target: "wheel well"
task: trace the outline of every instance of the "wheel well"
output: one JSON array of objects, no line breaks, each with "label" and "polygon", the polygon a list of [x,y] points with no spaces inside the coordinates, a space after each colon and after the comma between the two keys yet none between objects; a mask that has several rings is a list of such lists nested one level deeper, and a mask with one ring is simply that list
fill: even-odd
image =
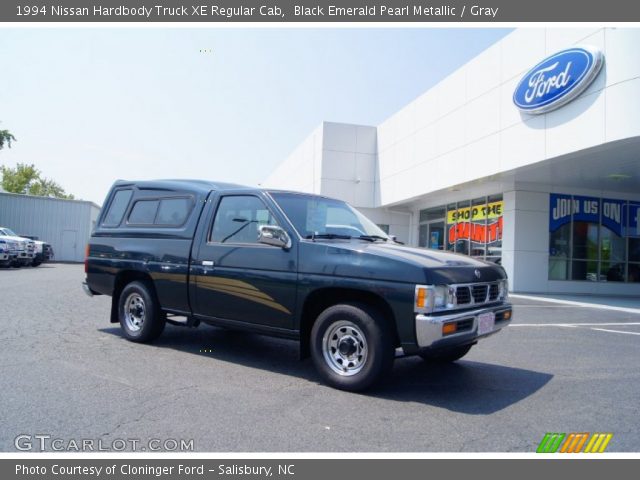
[{"label": "wheel well", "polygon": [[148,273],[132,270],[126,270],[118,273],[115,279],[112,297],[112,301],[110,321],[112,323],[118,323],[118,313],[117,311],[120,295],[125,286],[133,281],[140,280],[148,282],[155,291],[151,277]]},{"label": "wheel well", "polygon": [[400,345],[394,314],[387,302],[380,296],[372,292],[354,289],[340,288],[323,288],[312,292],[307,297],[303,306],[300,325],[300,334],[301,358],[307,358],[310,354],[310,338],[313,325],[315,321],[322,311],[333,305],[349,302],[355,302],[365,304],[371,306],[382,313],[384,319],[390,323],[395,336],[394,343],[396,347]]}]

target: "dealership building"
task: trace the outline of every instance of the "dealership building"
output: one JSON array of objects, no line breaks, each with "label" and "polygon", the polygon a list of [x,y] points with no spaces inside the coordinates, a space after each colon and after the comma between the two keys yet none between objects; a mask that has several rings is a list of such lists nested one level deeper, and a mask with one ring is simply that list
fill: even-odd
[{"label": "dealership building", "polygon": [[380,124],[371,126],[324,122],[264,181],[263,186],[318,193],[348,201],[388,232],[409,245],[459,252],[502,264],[509,276],[513,292],[640,295],[640,47],[640,29],[610,28],[576,29],[517,29]]}]

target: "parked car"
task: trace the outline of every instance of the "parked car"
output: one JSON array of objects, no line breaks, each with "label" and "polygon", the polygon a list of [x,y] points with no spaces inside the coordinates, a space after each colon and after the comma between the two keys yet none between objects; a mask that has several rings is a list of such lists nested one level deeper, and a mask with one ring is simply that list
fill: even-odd
[{"label": "parked car", "polygon": [[17,255],[17,242],[11,240],[4,237],[0,237],[0,267],[7,267],[13,265],[16,259]]},{"label": "parked car", "polygon": [[0,227],[0,238],[12,240],[16,243],[15,248],[16,255],[12,263],[13,266],[26,266],[32,264],[35,256],[35,242],[29,239],[18,236],[17,234],[8,228],[4,227]]},{"label": "parked car", "polygon": [[35,237],[26,236],[17,234],[10,229],[5,227],[0,227],[0,237],[11,237],[20,241],[26,242],[26,246],[25,253],[18,258],[15,263],[22,265],[26,265],[39,266],[40,264],[53,258],[53,248],[48,244],[39,240]]},{"label": "parked car", "polygon": [[45,262],[51,261],[54,257],[54,253],[53,249],[51,245],[45,242],[39,240],[38,237],[32,236],[24,235],[21,237],[29,239],[34,241],[35,245],[34,258],[32,264],[32,266],[36,267]]},{"label": "parked car", "polygon": [[89,295],[102,294],[112,296],[110,322],[119,322],[124,336],[133,342],[149,342],[161,335],[166,323],[192,327],[202,323],[293,339],[299,342],[302,356],[310,355],[323,380],[336,388],[357,391],[369,387],[391,370],[395,355],[418,355],[431,362],[452,362],[464,356],[477,341],[499,331],[510,322],[512,314],[505,271],[500,266],[461,255],[399,245],[372,222],[345,202],[321,196],[292,192],[256,189],[214,182],[169,180],[136,182],[117,181],[107,197],[86,250],[84,291]]}]

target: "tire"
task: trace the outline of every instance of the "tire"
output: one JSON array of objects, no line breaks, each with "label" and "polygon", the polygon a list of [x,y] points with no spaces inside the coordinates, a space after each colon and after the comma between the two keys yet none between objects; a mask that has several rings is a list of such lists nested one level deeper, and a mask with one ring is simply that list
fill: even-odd
[{"label": "tire", "polygon": [[355,392],[367,389],[383,378],[392,368],[395,355],[392,330],[378,311],[364,304],[349,304],[345,303],[329,307],[319,315],[313,326],[311,333],[311,355],[315,366],[324,381],[329,385],[338,389]]},{"label": "tire", "polygon": [[118,301],[118,316],[122,331],[127,339],[134,342],[143,343],[147,343],[152,341],[159,337],[163,331],[166,323],[166,318],[161,311],[153,289],[150,283],[146,281],[133,281],[125,286],[120,294]]},{"label": "tire", "polygon": [[451,363],[456,361],[462,358],[469,352],[473,345],[469,344],[450,348],[441,352],[433,353],[424,353],[419,355],[424,359],[429,362],[447,363]]},{"label": "tire", "polygon": [[43,262],[39,261],[34,260],[32,264],[33,267],[37,267]]}]

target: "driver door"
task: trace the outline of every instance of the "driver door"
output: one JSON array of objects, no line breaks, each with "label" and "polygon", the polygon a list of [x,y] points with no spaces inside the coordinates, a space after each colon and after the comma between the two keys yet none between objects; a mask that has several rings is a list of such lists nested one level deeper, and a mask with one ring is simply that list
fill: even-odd
[{"label": "driver door", "polygon": [[281,225],[263,199],[254,194],[230,194],[219,197],[213,213],[213,220],[193,262],[195,277],[195,304],[194,313],[199,316],[244,322],[279,329],[293,329],[297,289],[297,240],[288,250],[275,246],[258,243],[258,227],[262,225]]}]

